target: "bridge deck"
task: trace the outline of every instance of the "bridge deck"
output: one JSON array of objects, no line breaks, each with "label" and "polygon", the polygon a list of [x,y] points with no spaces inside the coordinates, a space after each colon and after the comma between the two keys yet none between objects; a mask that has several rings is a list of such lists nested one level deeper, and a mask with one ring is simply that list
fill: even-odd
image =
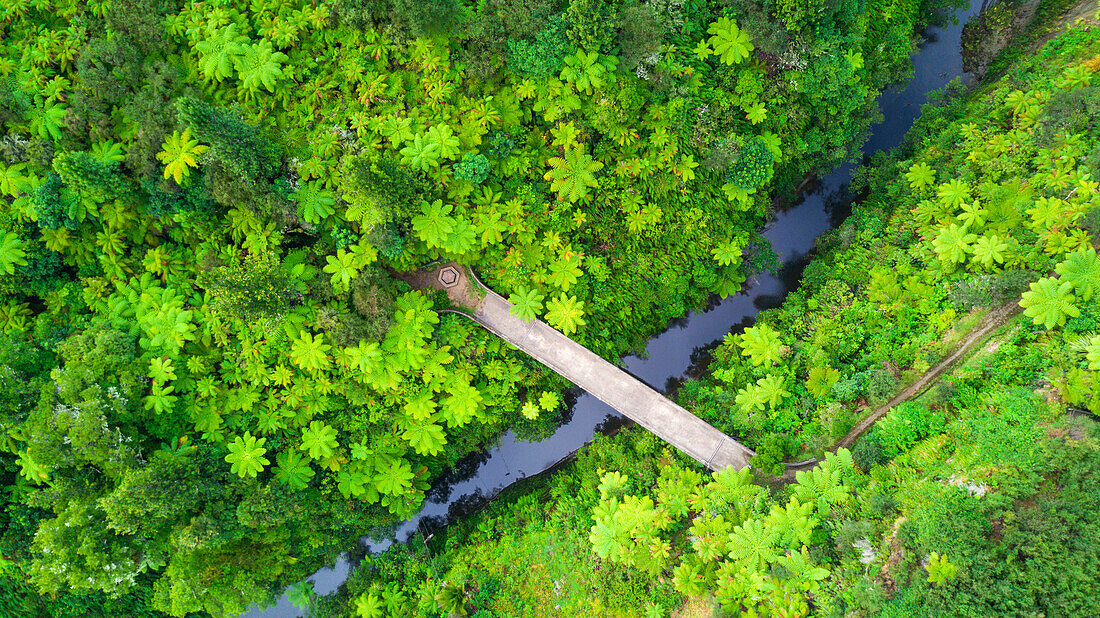
[{"label": "bridge deck", "polygon": [[[421,277],[413,284],[446,290],[450,296],[468,306],[478,294],[470,294],[471,288],[480,288],[481,297],[467,314],[486,328],[683,452],[713,470],[720,470],[732,466],[738,469],[745,467],[755,453],[684,409],[640,381],[538,319],[526,322],[510,314],[511,303],[491,290],[487,290],[477,282],[470,282],[466,269],[453,264],[445,264]],[[440,281],[438,273],[447,267],[460,272],[457,282],[450,283],[454,271],[448,273],[446,286]]]}]

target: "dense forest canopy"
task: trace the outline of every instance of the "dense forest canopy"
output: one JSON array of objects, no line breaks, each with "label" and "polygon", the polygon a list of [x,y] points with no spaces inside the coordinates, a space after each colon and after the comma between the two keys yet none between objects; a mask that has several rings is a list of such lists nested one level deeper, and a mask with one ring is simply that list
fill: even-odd
[{"label": "dense forest canopy", "polygon": [[[546,435],[562,413],[562,379],[446,309],[446,297],[410,289],[399,275],[442,259],[470,265],[526,319],[541,318],[609,359],[641,348],[648,337],[712,296],[735,294],[747,278],[775,262],[759,233],[778,192],[851,158],[877,116],[876,96],[908,75],[916,28],[939,3],[914,0],[651,0],[572,0],[229,2],[17,0],[0,11],[0,399],[0,462],[6,506],[0,518],[5,609],[18,613],[63,615],[236,614],[299,581],[366,532],[415,514],[435,476],[511,427],[523,436]],[[1043,236],[1047,262],[1016,246],[1031,239],[1000,230],[973,200],[1002,178],[955,178],[952,169],[926,171],[913,164],[929,217],[943,224],[933,248],[944,277],[969,259],[1039,272],[1063,263],[1066,279],[1038,281],[1033,310],[1056,326],[1082,290],[1064,285],[1091,265],[1081,235]],[[871,370],[874,363],[817,355],[813,368],[785,352],[796,333],[774,318],[742,336],[750,366],[713,392],[723,409],[688,389],[690,405],[722,429],[741,433],[765,454],[798,451],[822,420],[769,414],[776,403],[807,394],[775,380],[813,369],[825,383]],[[1096,157],[1086,136],[1065,155],[1063,132],[1091,134],[1091,70],[1080,69],[1040,95],[1025,87],[1012,101],[1042,136],[1034,157]],[[1019,220],[1034,227],[1084,212],[1084,191]],[[750,419],[725,402],[740,387],[770,412]],[[742,371],[740,357],[726,348],[717,355],[726,372]],[[830,383],[829,401],[849,402],[861,394],[861,381],[847,398]],[[976,220],[947,221],[961,208]],[[1023,147],[1001,139],[1005,154]]]},{"label": "dense forest canopy", "polygon": [[[844,224],[825,238],[796,292],[717,348],[705,375],[680,389],[679,400],[709,420],[757,444],[756,475],[730,469],[710,474],[639,427],[599,440],[562,471],[529,483],[461,523],[364,560],[340,591],[316,600],[313,616],[358,615],[592,616],[1095,616],[1096,565],[1100,562],[1100,422],[1100,317],[1095,300],[1100,287],[1096,237],[1100,223],[1100,95],[1095,76],[1100,63],[1100,13],[1092,21],[1055,38],[997,80],[968,93],[952,85],[923,114],[900,149],[878,155],[856,175],[867,194]],[[950,356],[979,322],[996,326],[958,363],[887,413],[849,449],[832,448],[859,419]],[[783,456],[820,456],[820,465],[784,471]]]}]

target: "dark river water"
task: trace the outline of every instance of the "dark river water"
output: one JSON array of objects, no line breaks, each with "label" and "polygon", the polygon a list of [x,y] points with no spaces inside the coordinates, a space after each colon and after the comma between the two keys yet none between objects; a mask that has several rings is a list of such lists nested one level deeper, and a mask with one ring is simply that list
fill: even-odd
[{"label": "dark river water", "polygon": [[[811,185],[792,206],[778,213],[765,232],[783,265],[778,275],[765,274],[752,278],[741,291],[704,310],[673,321],[665,331],[648,341],[645,357],[624,358],[626,370],[659,391],[667,392],[692,366],[697,359],[731,331],[765,309],[776,307],[797,284],[817,236],[839,225],[851,210],[851,198],[846,189],[854,165],[846,164]],[[510,431],[504,434],[494,448],[469,457],[433,486],[419,515],[398,525],[395,534],[382,540],[364,537],[361,541],[371,552],[382,551],[396,540],[405,541],[418,531],[425,533],[478,508],[499,491],[521,479],[542,472],[591,441],[596,434],[608,432],[628,422],[593,396],[581,394],[573,405],[571,417],[549,437],[536,443],[520,440]],[[867,155],[899,145],[927,99],[927,95],[963,73],[960,51],[961,30],[965,21],[979,10],[977,6],[957,13],[957,23],[926,29],[926,41],[913,57],[915,74],[905,87],[888,90],[878,98],[885,122],[875,125],[861,152]],[[318,595],[334,591],[345,579],[351,565],[342,558],[331,568],[322,568],[310,578]],[[244,615],[248,618],[289,618],[303,615],[284,595],[275,605],[263,610],[255,608]]]}]

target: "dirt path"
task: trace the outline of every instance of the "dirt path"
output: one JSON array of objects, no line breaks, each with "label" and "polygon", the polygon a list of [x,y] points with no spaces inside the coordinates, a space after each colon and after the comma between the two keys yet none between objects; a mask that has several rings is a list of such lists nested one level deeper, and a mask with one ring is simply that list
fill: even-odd
[{"label": "dirt path", "polygon": [[[851,448],[854,442],[894,407],[923,393],[960,360],[980,344],[992,333],[1023,311],[1016,299],[990,311],[966,337],[949,357],[927,372],[913,384],[903,390],[887,403],[879,407],[858,423],[840,440],[828,450],[835,452],[841,448]],[[798,471],[807,470],[815,467],[820,460],[814,459],[787,465],[784,474],[779,478],[784,482],[793,482]]]}]

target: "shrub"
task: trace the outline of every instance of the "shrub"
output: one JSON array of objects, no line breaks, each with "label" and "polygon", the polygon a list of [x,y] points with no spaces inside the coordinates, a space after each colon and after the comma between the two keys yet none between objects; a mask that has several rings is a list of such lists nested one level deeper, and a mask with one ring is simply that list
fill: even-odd
[{"label": "shrub", "polygon": [[853,451],[853,460],[862,470],[867,471],[876,465],[884,463],[888,460],[883,452],[881,443],[875,430],[872,430],[863,436],[856,444]]},{"label": "shrub", "polygon": [[489,139],[489,146],[488,153],[491,158],[498,160],[507,158],[516,148],[516,144],[507,133],[500,131],[493,131]]},{"label": "shrub", "polygon": [[899,387],[900,383],[893,373],[887,370],[879,368],[871,371],[867,387],[867,394],[872,403],[879,403],[887,401],[892,397]]},{"label": "shrub", "polygon": [[549,18],[545,27],[537,34],[534,42],[509,39],[508,43],[509,57],[509,66],[517,72],[542,77],[550,76],[556,74],[560,68],[564,58],[573,51],[566,34],[566,24],[563,15],[559,14]]},{"label": "shrub", "polygon": [[943,430],[947,421],[941,412],[931,410],[925,406],[910,401],[901,404],[890,411],[878,424],[876,432],[881,443],[883,454],[888,458],[892,458],[906,451],[920,441]]},{"label": "shrub", "polygon": [[490,166],[488,158],[480,154],[470,153],[466,153],[460,163],[454,165],[454,170],[455,178],[459,180],[467,180],[475,184],[480,184],[488,177]]},{"label": "shrub", "polygon": [[739,159],[732,169],[728,172],[726,180],[743,189],[749,190],[764,184],[771,179],[774,156],[763,141],[759,139],[753,139],[742,148]]},{"label": "shrub", "polygon": [[567,25],[567,37],[570,43],[579,49],[586,51],[597,51],[605,54],[610,51],[613,38],[618,31],[620,21],[614,6],[607,0],[571,0],[565,14]]}]

